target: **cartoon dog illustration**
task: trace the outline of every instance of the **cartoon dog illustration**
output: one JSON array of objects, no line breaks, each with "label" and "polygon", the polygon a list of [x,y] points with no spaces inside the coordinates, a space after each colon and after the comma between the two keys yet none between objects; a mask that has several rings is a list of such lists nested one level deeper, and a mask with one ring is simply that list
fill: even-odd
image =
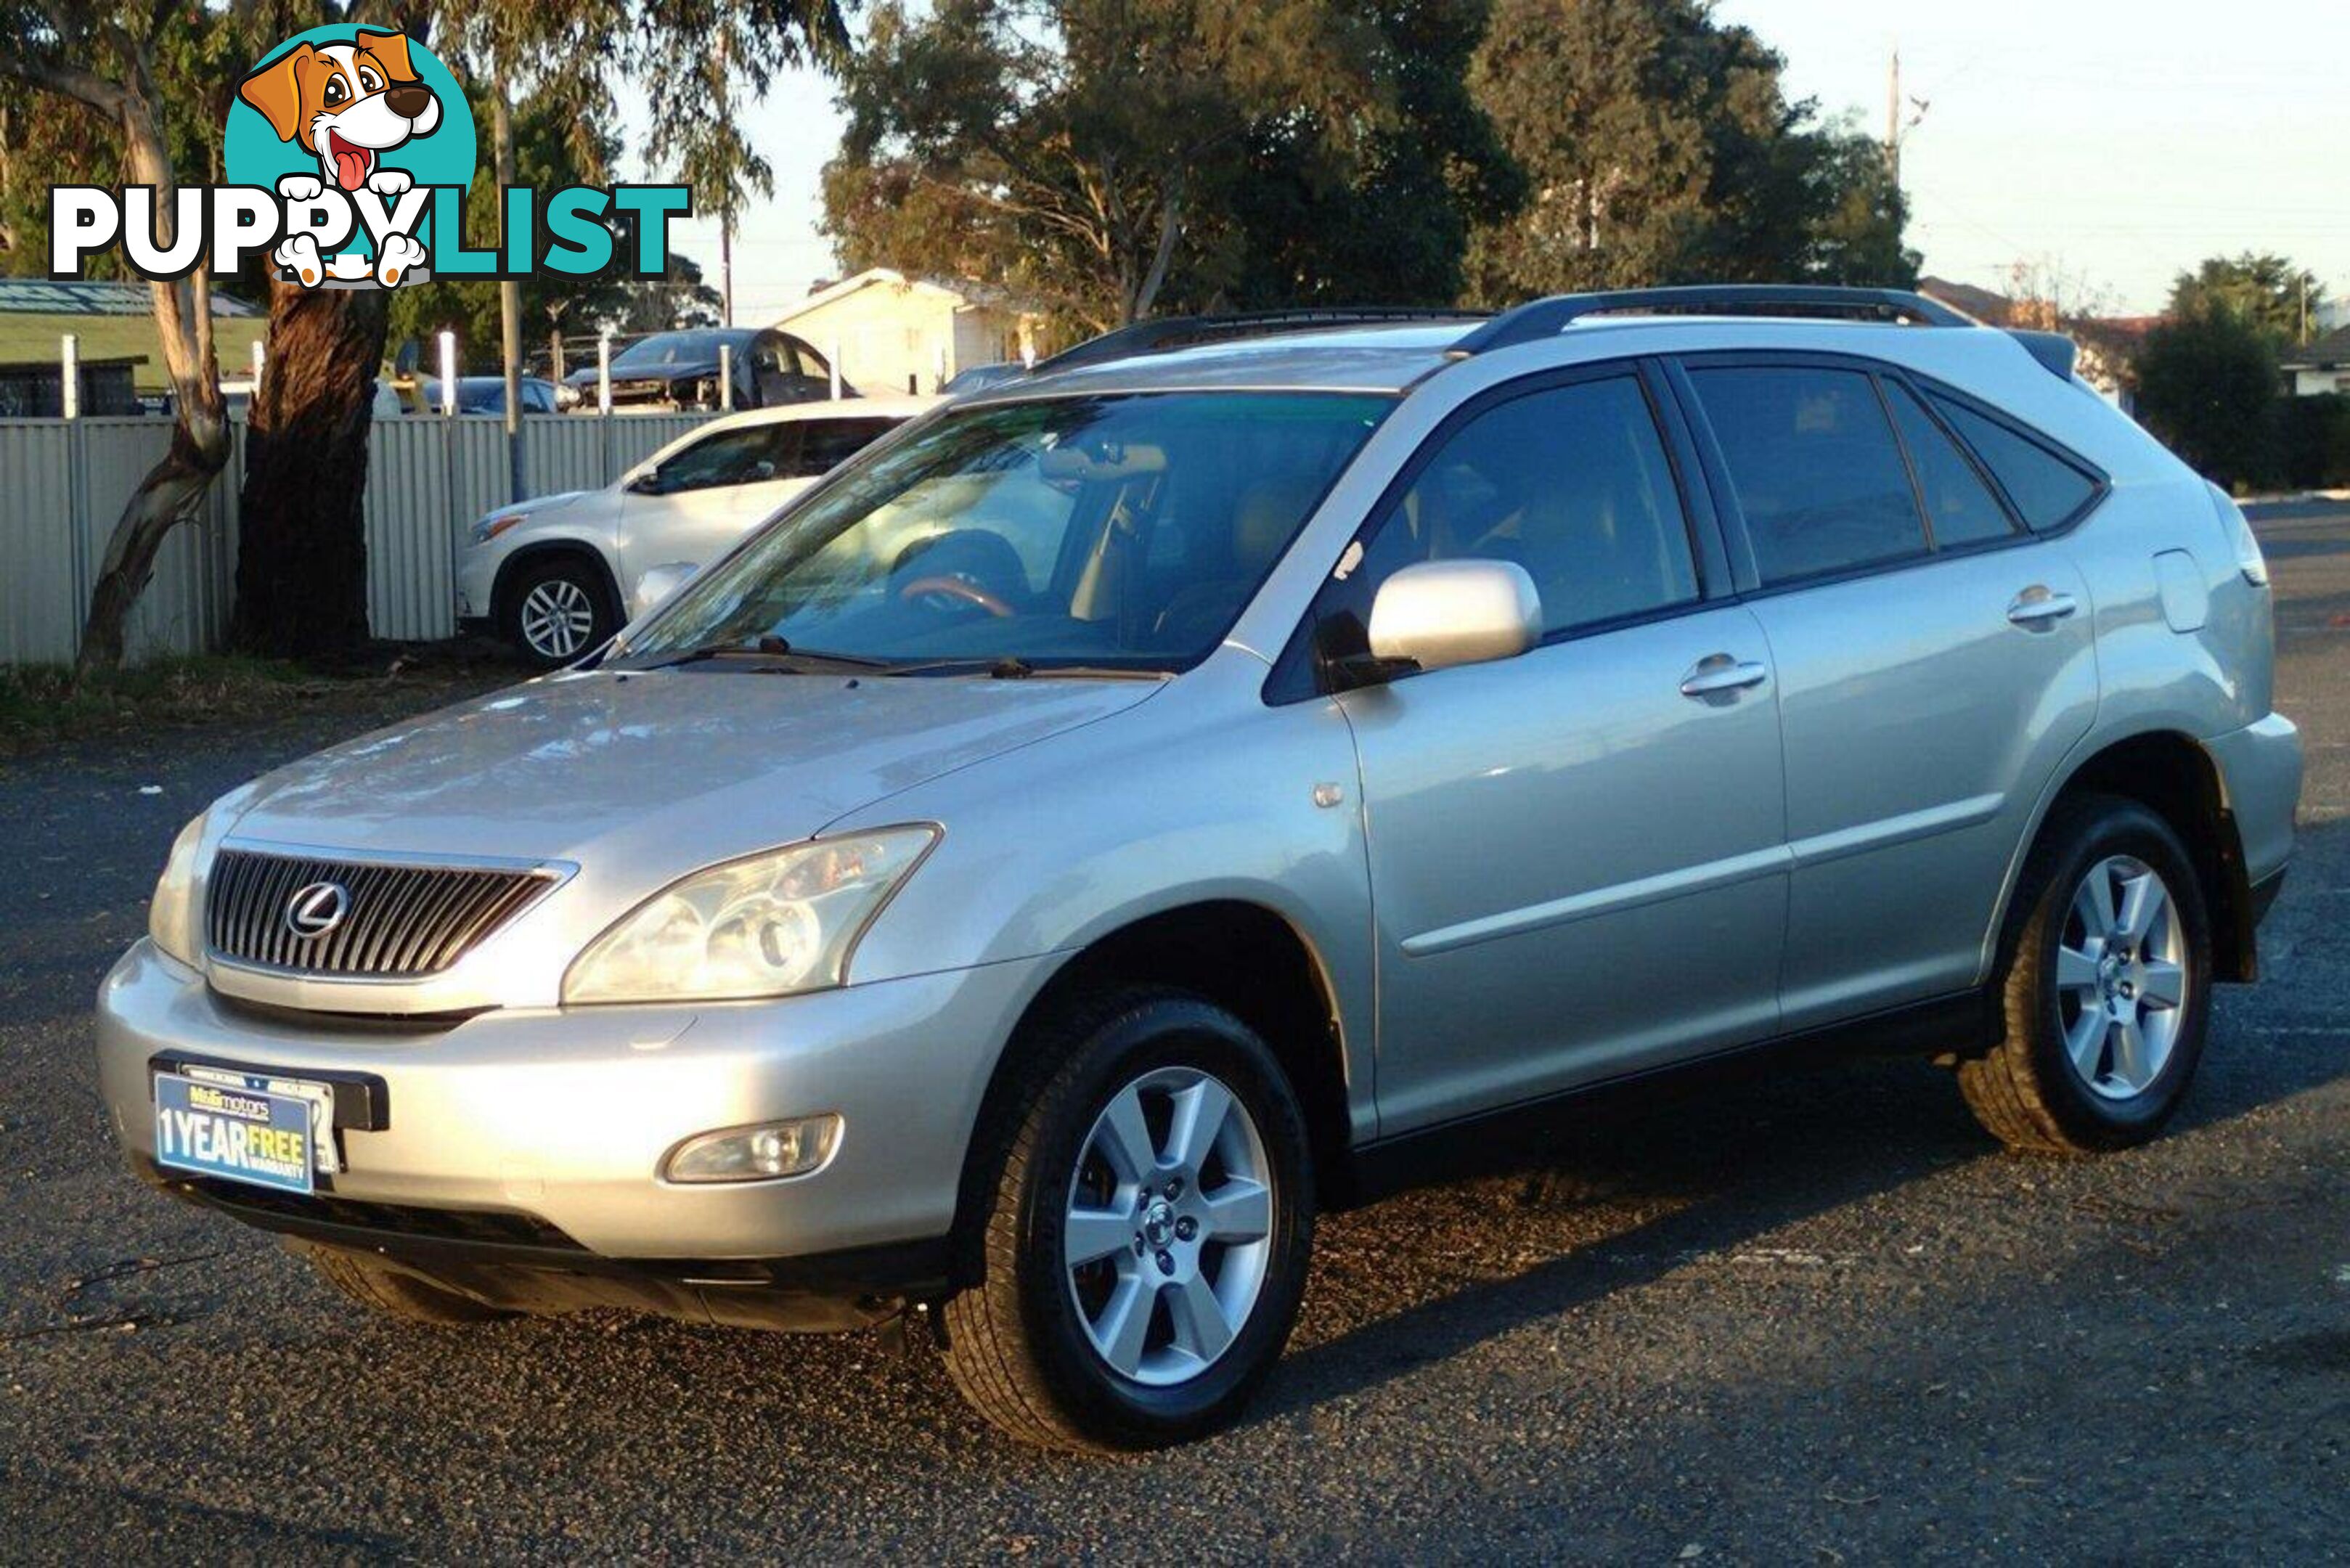
[{"label": "cartoon dog illustration", "polygon": [[[442,119],[440,99],[417,77],[410,60],[410,40],[400,33],[361,28],[351,42],[316,46],[304,42],[244,78],[239,97],[266,118],[280,141],[295,141],[318,157],[322,179],[349,192],[365,188],[390,201],[408,190],[413,182],[407,172],[377,167],[380,154],[434,130]],[[383,241],[374,269],[378,282],[390,288],[424,258],[424,246],[411,235],[393,234]],[[311,235],[298,235],[280,245],[272,256],[309,286],[316,286],[328,272]],[[283,177],[276,187],[282,196],[297,201],[315,198],[324,188],[320,179],[303,174]]]}]

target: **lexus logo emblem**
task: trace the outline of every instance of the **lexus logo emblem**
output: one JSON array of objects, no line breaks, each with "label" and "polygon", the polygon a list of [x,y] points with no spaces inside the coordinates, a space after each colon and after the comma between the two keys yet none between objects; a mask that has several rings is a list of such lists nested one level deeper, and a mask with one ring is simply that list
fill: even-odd
[{"label": "lexus logo emblem", "polygon": [[306,941],[323,937],[339,927],[349,912],[351,898],[346,888],[333,881],[319,881],[306,886],[296,891],[288,900],[284,918],[286,927],[294,937]]}]

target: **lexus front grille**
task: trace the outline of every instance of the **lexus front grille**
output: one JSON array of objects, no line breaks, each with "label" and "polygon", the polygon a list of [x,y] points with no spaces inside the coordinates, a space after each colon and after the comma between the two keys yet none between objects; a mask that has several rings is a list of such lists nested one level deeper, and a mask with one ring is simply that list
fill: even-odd
[{"label": "lexus front grille", "polygon": [[224,847],[213,860],[207,884],[207,936],[211,953],[231,962],[305,975],[369,980],[422,979],[442,972],[558,880],[557,873],[538,866],[446,866],[332,859]]}]

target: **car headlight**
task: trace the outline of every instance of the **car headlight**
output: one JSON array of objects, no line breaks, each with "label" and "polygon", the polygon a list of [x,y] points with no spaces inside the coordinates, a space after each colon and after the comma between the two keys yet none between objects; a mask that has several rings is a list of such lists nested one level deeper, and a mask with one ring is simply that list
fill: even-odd
[{"label": "car headlight", "polygon": [[562,1000],[567,1004],[729,1000],[780,996],[842,985],[852,949],[895,890],[939,839],[936,827],[913,825],[812,841],[711,867],[684,877],[638,907],[589,945],[566,974]]},{"label": "car headlight", "polygon": [[472,543],[476,545],[484,545],[525,521],[525,513],[509,511],[491,514],[472,525],[470,535]]},{"label": "car headlight", "polygon": [[198,854],[208,819],[208,812],[187,823],[174,840],[151,900],[149,932],[156,948],[191,968],[196,964],[196,926],[194,888]]}]

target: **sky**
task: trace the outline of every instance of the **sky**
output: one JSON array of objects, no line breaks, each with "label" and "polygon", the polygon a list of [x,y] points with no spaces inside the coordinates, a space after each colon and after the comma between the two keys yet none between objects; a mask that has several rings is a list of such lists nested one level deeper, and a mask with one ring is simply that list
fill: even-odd
[{"label": "sky", "polygon": [[[1928,100],[1906,107],[1902,175],[1913,206],[1908,237],[1930,275],[1998,289],[2019,263],[2062,280],[2069,304],[2125,315],[2160,310],[2173,276],[2205,256],[2254,248],[2282,252],[2315,273],[2336,300],[2350,299],[2350,0],[1718,0],[1721,18],[1747,26],[1784,57],[1790,94],[1815,99],[1825,114],[1857,113],[1872,134],[1883,134],[1889,57],[1901,54],[1904,97]],[[736,240],[735,312],[740,322],[766,322],[836,270],[820,223],[819,169],[836,150],[840,126],[829,87],[809,72],[783,72],[745,128],[775,169],[775,198],[746,215]],[[718,248],[714,222],[678,223],[672,242],[715,277]]]}]

